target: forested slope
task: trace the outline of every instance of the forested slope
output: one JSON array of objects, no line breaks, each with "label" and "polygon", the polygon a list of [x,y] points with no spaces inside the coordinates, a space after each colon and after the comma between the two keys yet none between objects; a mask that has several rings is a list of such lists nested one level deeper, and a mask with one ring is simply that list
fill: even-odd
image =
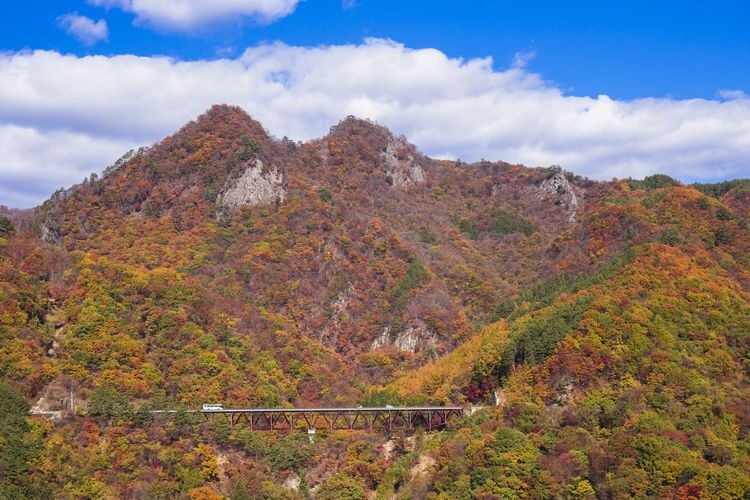
[{"label": "forested slope", "polygon": [[[0,219],[0,382],[9,410],[0,425],[1,495],[37,497],[50,491],[66,497],[210,497],[219,493],[247,498],[316,495],[323,499],[339,493],[456,498],[634,496],[743,498],[750,490],[748,375],[750,368],[750,239],[746,182],[685,186],[663,175],[631,181],[592,182],[559,170],[486,162],[471,164],[432,160],[382,126],[349,117],[320,139],[303,144],[271,137],[241,109],[218,105],[158,145],[128,154],[101,175],[58,193],[33,212]],[[441,433],[389,440],[380,434],[324,433],[311,445],[305,436],[266,434],[195,420],[183,412],[164,422],[152,422],[150,408],[195,408],[207,401],[233,406],[296,406],[422,403],[486,404],[495,390],[502,405],[480,413]],[[24,417],[29,408],[64,411],[60,422]]]}]

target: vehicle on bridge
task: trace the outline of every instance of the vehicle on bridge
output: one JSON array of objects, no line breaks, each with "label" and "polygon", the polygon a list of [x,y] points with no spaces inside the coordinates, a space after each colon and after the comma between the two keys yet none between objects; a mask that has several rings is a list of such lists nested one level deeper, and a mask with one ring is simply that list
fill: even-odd
[{"label": "vehicle on bridge", "polygon": [[223,404],[203,404],[201,409],[205,412],[212,411],[223,411],[224,409]]}]

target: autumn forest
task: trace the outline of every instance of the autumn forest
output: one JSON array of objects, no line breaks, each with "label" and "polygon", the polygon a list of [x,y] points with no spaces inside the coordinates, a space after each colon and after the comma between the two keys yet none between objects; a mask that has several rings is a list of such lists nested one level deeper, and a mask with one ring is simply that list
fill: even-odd
[{"label": "autumn forest", "polygon": [[[304,143],[272,137],[241,108],[218,105],[155,145],[129,152],[103,172],[57,192],[34,210],[0,210],[0,498],[462,499],[477,498],[750,498],[750,180],[688,185],[665,176],[595,182],[555,166],[540,168],[486,161],[471,163],[428,158],[406,139],[373,122],[347,117],[321,138]],[[318,431],[313,441],[305,432],[264,432],[191,413],[207,402],[231,407],[305,407],[411,405],[484,406],[435,432]],[[151,409],[177,409],[169,417],[155,418]]]}]

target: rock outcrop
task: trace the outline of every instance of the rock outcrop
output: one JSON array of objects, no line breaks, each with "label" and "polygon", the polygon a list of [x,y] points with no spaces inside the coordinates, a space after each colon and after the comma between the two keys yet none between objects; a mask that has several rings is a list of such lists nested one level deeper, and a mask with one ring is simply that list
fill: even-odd
[{"label": "rock outcrop", "polygon": [[402,140],[392,137],[389,141],[385,150],[381,154],[381,160],[386,172],[387,177],[390,184],[397,187],[405,187],[414,183],[421,183],[425,181],[425,173],[423,167],[419,164],[410,150],[409,146]]},{"label": "rock outcrop", "polygon": [[233,209],[245,205],[257,206],[283,202],[286,196],[284,177],[281,171],[275,166],[266,167],[259,158],[249,162],[243,174],[229,185],[225,191],[218,196],[217,203],[224,208]]},{"label": "rock outcrop", "polygon": [[41,225],[40,232],[40,239],[45,242],[55,245],[59,246],[62,242],[62,237],[60,233],[56,223],[49,219]]},{"label": "rock outcrop", "polygon": [[566,209],[568,216],[568,222],[574,222],[577,220],[578,198],[573,187],[561,171],[557,171],[553,176],[548,178],[541,182],[538,188],[537,195],[538,199],[544,199],[550,197],[554,199],[554,203],[561,206]]},{"label": "rock outcrop", "polygon": [[416,352],[425,350],[436,345],[437,341],[436,335],[424,321],[418,319],[409,323],[405,329],[393,336],[391,330],[391,326],[385,327],[381,335],[374,340],[371,345],[371,349],[375,349],[391,345],[402,351]]}]

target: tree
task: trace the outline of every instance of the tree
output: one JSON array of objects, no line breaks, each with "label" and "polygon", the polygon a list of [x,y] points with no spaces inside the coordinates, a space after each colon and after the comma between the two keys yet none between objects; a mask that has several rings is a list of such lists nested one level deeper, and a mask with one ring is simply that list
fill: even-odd
[{"label": "tree", "polygon": [[132,405],[122,396],[117,393],[112,387],[104,387],[98,388],[92,391],[88,401],[89,405],[88,411],[88,415],[97,419],[102,423],[106,422],[110,422],[117,418],[129,417],[133,411]]},{"label": "tree", "polygon": [[347,475],[339,473],[333,476],[320,486],[316,493],[316,497],[320,499],[353,500],[360,500],[365,498],[365,492],[360,483],[353,478]]},{"label": "tree", "polygon": [[366,397],[362,400],[360,404],[365,407],[384,407],[388,405],[399,406],[403,404],[403,402],[399,394],[392,390],[388,389],[384,389],[382,390],[372,390],[368,392]]},{"label": "tree", "polygon": [[304,435],[296,433],[279,439],[270,447],[268,454],[268,458],[271,465],[275,470],[288,469],[297,469],[305,465],[314,457],[315,453],[314,445],[310,443]]},{"label": "tree", "polygon": [[4,216],[0,216],[0,237],[6,237],[14,232],[14,227],[12,223],[8,218]]},{"label": "tree", "polygon": [[34,484],[30,469],[30,463],[36,452],[36,445],[30,435],[30,429],[26,417],[29,410],[29,406],[23,395],[12,387],[0,382],[0,401],[2,401],[2,411],[0,411],[0,498],[26,498],[46,495],[41,488]]}]

